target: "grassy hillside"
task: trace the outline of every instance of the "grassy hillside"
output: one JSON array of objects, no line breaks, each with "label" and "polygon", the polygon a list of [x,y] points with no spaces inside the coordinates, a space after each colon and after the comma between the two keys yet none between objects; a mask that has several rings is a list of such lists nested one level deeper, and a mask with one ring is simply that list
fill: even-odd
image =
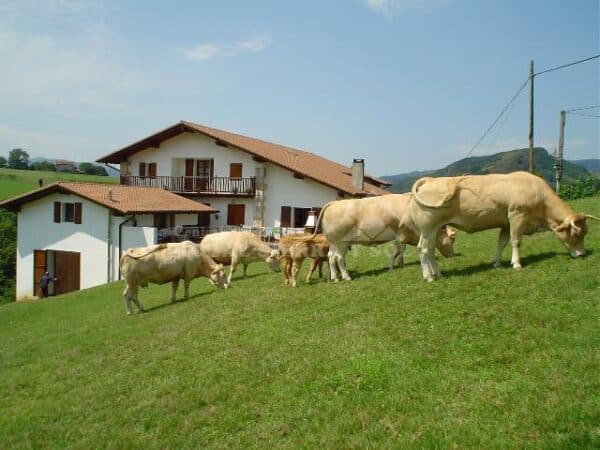
[{"label": "grassy hillside", "polygon": [[[230,290],[216,292],[204,278],[192,282],[191,300],[168,304],[169,286],[152,286],[140,295],[149,312],[128,317],[124,313],[121,282],[45,300],[0,306],[0,448],[52,447],[173,448],[599,448],[600,405],[598,304],[600,255],[600,223],[591,223],[586,245],[590,255],[575,261],[549,231],[526,238],[522,247],[524,270],[509,269],[510,252],[505,252],[502,269],[492,269],[488,262],[495,249],[497,233],[459,234],[456,249],[461,255],[440,263],[446,278],[429,286],[422,281],[415,248],[408,250],[406,268],[386,271],[387,254],[357,247],[347,261],[355,280],[337,284],[320,281],[294,289],[283,285],[281,274],[270,274],[264,264],[251,265],[249,279],[235,278]],[[577,209],[600,216],[599,198],[573,202]]]},{"label": "grassy hillside", "polygon": [[119,179],[114,177],[102,176],[94,176],[79,174],[55,172],[7,169],[0,169],[0,200],[2,200],[21,194],[39,187],[38,181],[41,177],[44,186],[59,181],[75,181],[88,182],[111,183],[118,183]]},{"label": "grassy hillside", "polygon": [[[528,171],[528,149],[518,149],[492,155],[464,158],[449,165],[442,169],[431,171],[425,175],[432,176],[457,176],[467,174],[507,173],[520,170]],[[553,186],[555,183],[554,158],[543,148],[534,148],[535,171]],[[584,167],[572,163],[568,161],[563,161],[563,184],[571,184],[580,178],[584,178],[591,175]],[[414,182],[423,174],[412,176],[394,176],[383,177],[394,184],[389,188],[393,192],[408,192]]]}]

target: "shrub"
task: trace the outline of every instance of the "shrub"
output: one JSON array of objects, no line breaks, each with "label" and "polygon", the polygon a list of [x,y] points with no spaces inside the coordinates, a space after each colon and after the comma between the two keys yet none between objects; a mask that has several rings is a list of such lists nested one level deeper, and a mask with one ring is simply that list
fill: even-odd
[{"label": "shrub", "polygon": [[595,177],[588,177],[588,178],[576,180],[573,184],[560,186],[559,195],[562,199],[571,200],[593,196],[600,192],[600,179]]}]

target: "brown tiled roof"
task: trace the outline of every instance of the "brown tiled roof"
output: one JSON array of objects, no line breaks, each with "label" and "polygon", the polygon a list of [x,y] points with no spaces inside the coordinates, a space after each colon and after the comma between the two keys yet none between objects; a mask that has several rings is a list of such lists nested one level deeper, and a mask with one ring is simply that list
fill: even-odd
[{"label": "brown tiled roof", "polygon": [[16,211],[23,204],[46,196],[54,192],[74,194],[111,209],[121,214],[164,213],[214,213],[218,211],[210,207],[159,188],[136,187],[112,184],[71,182],[58,182],[4,201],[0,203],[0,208]]},{"label": "brown tiled roof", "polygon": [[364,190],[355,189],[352,185],[350,168],[312,153],[281,145],[205,126],[191,122],[182,121],[174,125],[110,154],[98,159],[97,162],[112,163],[119,163],[126,160],[129,155],[151,146],[155,146],[165,140],[184,132],[199,132],[220,142],[250,153],[257,157],[273,163],[351,195],[376,195],[390,193],[379,187],[389,185],[387,181],[365,174]]}]

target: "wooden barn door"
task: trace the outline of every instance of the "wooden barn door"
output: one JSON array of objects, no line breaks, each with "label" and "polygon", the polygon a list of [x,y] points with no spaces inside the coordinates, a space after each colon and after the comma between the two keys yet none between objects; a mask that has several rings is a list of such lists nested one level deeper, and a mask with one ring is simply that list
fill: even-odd
[{"label": "wooden barn door", "polygon": [[80,253],[78,252],[54,251],[54,258],[55,272],[54,276],[57,280],[55,282],[55,295],[58,295],[80,289]]},{"label": "wooden barn door", "polygon": [[34,271],[33,290],[33,294],[37,296],[41,296],[41,292],[39,284],[41,278],[47,270],[46,261],[46,251],[42,250],[34,250]]}]

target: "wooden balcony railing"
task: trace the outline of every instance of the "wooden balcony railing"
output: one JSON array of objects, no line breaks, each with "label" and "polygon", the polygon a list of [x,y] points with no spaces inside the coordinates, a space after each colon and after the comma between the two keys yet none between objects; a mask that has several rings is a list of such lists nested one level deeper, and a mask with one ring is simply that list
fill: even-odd
[{"label": "wooden balcony railing", "polygon": [[220,177],[165,176],[144,177],[138,176],[121,176],[121,184],[132,186],[162,188],[177,193],[194,193],[211,195],[215,194],[232,195],[251,197],[255,196],[255,177],[240,178]]}]

